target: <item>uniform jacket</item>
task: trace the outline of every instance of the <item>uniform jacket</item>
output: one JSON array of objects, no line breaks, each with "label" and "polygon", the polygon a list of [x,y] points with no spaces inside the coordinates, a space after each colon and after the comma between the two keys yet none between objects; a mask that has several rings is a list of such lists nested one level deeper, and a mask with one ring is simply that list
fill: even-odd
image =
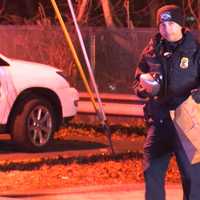
[{"label": "uniform jacket", "polygon": [[169,44],[170,43],[163,39],[159,33],[151,40],[142,53],[140,61],[138,67],[136,71],[136,80],[141,73],[157,72],[163,75],[163,82],[159,96],[158,101],[165,104],[169,106],[170,109],[174,109],[184,101],[190,94],[191,90],[200,86],[200,46],[189,31],[184,31],[182,40],[173,45],[176,47],[168,48]]}]

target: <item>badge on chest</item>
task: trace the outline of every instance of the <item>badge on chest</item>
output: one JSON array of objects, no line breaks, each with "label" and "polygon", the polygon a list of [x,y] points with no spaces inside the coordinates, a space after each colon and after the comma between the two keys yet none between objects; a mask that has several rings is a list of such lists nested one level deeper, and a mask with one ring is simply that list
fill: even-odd
[{"label": "badge on chest", "polygon": [[185,69],[189,67],[189,59],[186,57],[182,57],[180,63],[180,68]]}]

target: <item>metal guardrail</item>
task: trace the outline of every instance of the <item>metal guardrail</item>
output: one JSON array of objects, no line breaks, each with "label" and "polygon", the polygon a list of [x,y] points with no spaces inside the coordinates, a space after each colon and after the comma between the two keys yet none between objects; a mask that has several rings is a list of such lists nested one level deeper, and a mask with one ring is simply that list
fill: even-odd
[{"label": "metal guardrail", "polygon": [[[145,102],[145,100],[141,99],[134,95],[124,94],[101,93],[100,96],[102,100],[103,104],[104,112],[105,110],[106,115],[111,116],[131,117],[143,117],[143,106]],[[80,94],[80,99],[78,107],[78,114],[94,115],[95,111],[89,98],[89,94],[82,92]]]}]

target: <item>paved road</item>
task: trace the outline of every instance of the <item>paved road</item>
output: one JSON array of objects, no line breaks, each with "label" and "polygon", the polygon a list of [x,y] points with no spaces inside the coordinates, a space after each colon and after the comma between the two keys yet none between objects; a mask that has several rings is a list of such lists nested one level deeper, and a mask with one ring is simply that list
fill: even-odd
[{"label": "paved road", "polygon": [[[7,194],[1,195],[0,200],[2,199],[9,200],[14,199],[18,200],[19,199],[24,200],[22,199],[31,200],[103,200],[101,199],[108,200],[144,200],[144,185],[139,184],[135,185],[130,184],[126,185],[117,185],[93,186],[74,188],[67,188],[55,190],[37,191],[31,191],[33,192],[28,191],[22,194],[18,193]],[[177,185],[167,185],[166,196],[166,200],[181,200],[182,198],[182,193],[180,185],[175,184]]]}]

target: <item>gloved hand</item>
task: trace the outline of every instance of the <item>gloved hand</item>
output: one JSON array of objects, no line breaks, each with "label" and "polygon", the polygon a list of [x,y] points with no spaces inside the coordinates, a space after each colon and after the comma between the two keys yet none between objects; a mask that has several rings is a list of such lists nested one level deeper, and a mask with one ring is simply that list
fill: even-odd
[{"label": "gloved hand", "polygon": [[151,73],[145,73],[140,75],[140,84],[143,89],[144,87],[144,89],[150,97],[153,97],[157,96],[160,90],[160,88],[161,78],[162,78],[160,74],[153,72],[149,72]]},{"label": "gloved hand", "polygon": [[140,82],[137,80],[136,79],[133,83],[133,90],[134,94],[141,98],[144,98],[142,99],[149,97],[149,95],[145,90],[142,86],[141,88]]},{"label": "gloved hand", "polygon": [[193,89],[191,92],[191,95],[194,101],[199,104],[200,102],[200,88],[195,88],[197,89]]},{"label": "gloved hand", "polygon": [[162,76],[158,73],[154,72],[149,72],[151,73],[145,73],[140,75],[136,81],[136,83],[134,83],[133,88],[135,92],[135,94],[142,98],[151,97],[149,98],[155,97],[159,94],[162,80]]}]

